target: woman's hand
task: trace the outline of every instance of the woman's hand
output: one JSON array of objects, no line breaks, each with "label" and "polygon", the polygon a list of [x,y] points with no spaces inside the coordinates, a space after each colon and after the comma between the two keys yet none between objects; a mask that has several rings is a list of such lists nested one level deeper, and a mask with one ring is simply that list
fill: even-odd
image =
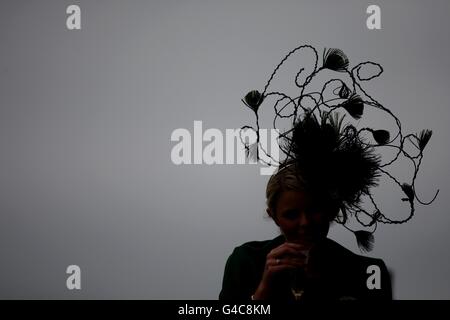
[{"label": "woman's hand", "polygon": [[303,252],[310,249],[303,245],[295,243],[286,242],[270,251],[266,258],[266,262],[263,275],[259,285],[253,297],[254,300],[262,299],[266,299],[270,297],[276,280],[279,275],[284,274],[289,271],[305,267],[307,258]]}]

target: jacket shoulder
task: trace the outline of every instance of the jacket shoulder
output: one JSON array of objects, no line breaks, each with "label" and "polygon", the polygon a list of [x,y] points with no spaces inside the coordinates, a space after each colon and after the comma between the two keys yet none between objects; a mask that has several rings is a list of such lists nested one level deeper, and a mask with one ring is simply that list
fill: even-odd
[{"label": "jacket shoulder", "polygon": [[328,238],[329,245],[338,256],[345,261],[347,261],[357,265],[359,264],[366,265],[373,265],[373,264],[386,266],[383,260],[379,258],[373,257],[357,254],[334,241]]},{"label": "jacket shoulder", "polygon": [[353,287],[357,293],[357,295],[364,299],[373,299],[392,300],[392,291],[390,275],[385,263],[383,259],[356,254],[350,250],[333,241],[331,245],[334,249],[335,254],[334,259],[340,262],[338,272],[342,279],[345,283],[340,285],[348,288]]},{"label": "jacket shoulder", "polygon": [[236,247],[234,250],[240,253],[244,252],[245,253],[254,253],[269,252],[276,247],[282,244],[283,242],[282,236],[279,236],[273,239],[258,241],[252,241],[244,243],[241,245]]},{"label": "jacket shoulder", "polygon": [[270,250],[278,245],[277,243],[280,241],[279,237],[271,240],[255,241],[246,242],[236,247],[228,258],[225,267],[222,285],[222,289],[219,296],[220,300],[236,299],[241,300],[249,300],[257,286],[261,278],[265,262],[266,256]]}]

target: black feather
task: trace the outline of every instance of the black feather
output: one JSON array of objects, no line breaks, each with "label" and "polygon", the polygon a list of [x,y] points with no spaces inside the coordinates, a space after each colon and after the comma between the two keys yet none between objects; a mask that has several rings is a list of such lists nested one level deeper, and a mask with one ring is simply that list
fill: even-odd
[{"label": "black feather", "polygon": [[342,50],[335,48],[331,48],[333,49],[324,50],[323,59],[323,67],[332,70],[336,71],[341,72],[345,71],[349,64],[348,58],[347,57]]},{"label": "black feather", "polygon": [[344,99],[348,98],[348,97],[350,93],[350,91],[348,87],[344,84],[343,84],[338,94],[340,98]]},{"label": "black feather", "polygon": [[349,99],[342,104],[342,106],[352,117],[356,119],[360,119],[363,113],[364,105],[363,100],[357,94],[353,94]]},{"label": "black feather", "polygon": [[412,186],[406,183],[403,183],[401,189],[402,187],[403,192],[407,195],[409,201],[412,202],[415,194]]},{"label": "black feather", "polygon": [[284,138],[285,149],[292,152],[291,158],[295,159],[298,167],[304,179],[315,194],[323,195],[329,200],[339,200],[345,207],[350,208],[358,204],[362,193],[369,193],[370,188],[377,185],[378,171],[380,157],[375,155],[372,147],[362,144],[357,135],[357,130],[351,125],[342,126],[342,119],[332,113],[325,115],[319,121],[314,114],[307,112],[304,117],[295,123],[292,138]]},{"label": "black feather", "polygon": [[421,131],[418,138],[419,148],[422,152],[429,141],[432,135],[432,131],[428,129],[426,129]]},{"label": "black feather", "polygon": [[243,101],[246,106],[247,106],[256,113],[257,112],[259,107],[263,100],[263,97],[259,91],[255,90],[251,90],[253,91],[248,92],[242,101]]},{"label": "black feather", "polygon": [[372,219],[370,223],[369,222],[369,226],[371,226],[376,223],[381,215],[381,214],[380,210],[377,209],[372,216]]},{"label": "black feather", "polygon": [[256,142],[247,146],[246,147],[246,155],[251,161],[256,162],[258,161],[258,143]]},{"label": "black feather", "polygon": [[389,132],[385,130],[376,130],[372,132],[372,133],[375,140],[379,145],[383,145],[389,142],[390,136]]},{"label": "black feather", "polygon": [[374,245],[374,237],[372,233],[367,231],[361,230],[353,232],[356,238],[357,243],[359,248],[364,252],[368,252],[372,250]]}]

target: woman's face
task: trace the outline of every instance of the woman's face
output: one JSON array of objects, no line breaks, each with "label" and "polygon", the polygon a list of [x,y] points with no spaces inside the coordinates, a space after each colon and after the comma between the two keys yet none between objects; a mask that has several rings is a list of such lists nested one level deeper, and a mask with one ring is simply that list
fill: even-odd
[{"label": "woman's face", "polygon": [[274,212],[268,209],[268,213],[274,220],[281,230],[288,242],[296,242],[307,246],[311,246],[326,238],[329,229],[330,217],[334,217],[332,209],[328,208],[325,204],[318,201],[314,201],[308,194],[302,191],[297,191],[289,190],[281,193]]}]

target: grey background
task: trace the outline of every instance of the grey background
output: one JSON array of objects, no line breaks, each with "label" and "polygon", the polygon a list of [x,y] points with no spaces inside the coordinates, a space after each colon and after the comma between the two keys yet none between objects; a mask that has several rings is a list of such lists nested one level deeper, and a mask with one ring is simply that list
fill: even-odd
[{"label": "grey background", "polygon": [[[273,223],[265,217],[264,193],[268,176],[261,176],[257,165],[173,165],[170,158],[172,130],[186,128],[193,132],[193,120],[203,120],[203,128],[238,128],[253,121],[251,113],[239,101],[249,89],[262,89],[274,67],[288,51],[302,43],[314,45],[321,53],[323,47],[339,47],[348,54],[351,66],[366,60],[378,61],[386,70],[381,76],[367,84],[367,90],[401,119],[407,132],[416,132],[424,128],[433,128],[434,135],[428,147],[417,183],[419,193],[426,201],[440,188],[438,200],[431,206],[418,206],[416,215],[410,223],[400,226],[379,225],[376,246],[370,255],[383,258],[394,274],[395,299],[450,299],[449,211],[446,202],[450,195],[448,185],[450,97],[448,80],[450,68],[449,50],[450,4],[447,0],[421,1],[248,1],[3,1],[0,8],[0,298],[216,299],[220,290],[225,261],[235,246],[247,241],[273,238],[278,232]],[[378,198],[385,211],[395,217],[405,216],[408,212],[391,188],[380,188]],[[82,271],[82,291],[66,290],[66,266],[78,264]],[[77,3],[81,8],[82,31],[66,30],[66,6]],[[381,8],[382,30],[367,30],[365,23],[368,4],[378,4]],[[329,236],[358,253],[352,235],[337,225]]]}]

